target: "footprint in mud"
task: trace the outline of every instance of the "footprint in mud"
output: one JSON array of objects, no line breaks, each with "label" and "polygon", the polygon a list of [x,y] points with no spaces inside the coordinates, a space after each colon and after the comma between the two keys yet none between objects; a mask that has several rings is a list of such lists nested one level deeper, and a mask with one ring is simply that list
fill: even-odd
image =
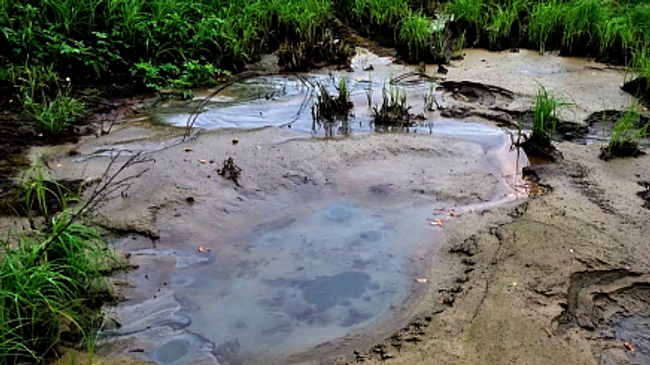
[{"label": "footprint in mud", "polygon": [[515,95],[510,91],[496,86],[466,81],[458,82],[452,81],[441,82],[442,87],[468,102],[481,105],[487,107],[494,107],[511,102]]}]

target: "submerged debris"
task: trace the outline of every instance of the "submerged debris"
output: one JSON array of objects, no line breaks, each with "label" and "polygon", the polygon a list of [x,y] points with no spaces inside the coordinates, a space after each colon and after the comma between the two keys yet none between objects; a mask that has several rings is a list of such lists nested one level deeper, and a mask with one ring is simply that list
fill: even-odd
[{"label": "submerged debris", "polygon": [[231,157],[224,161],[222,168],[217,170],[218,174],[226,179],[231,180],[239,187],[241,186],[238,181],[240,177],[242,169],[234,163],[233,157]]}]

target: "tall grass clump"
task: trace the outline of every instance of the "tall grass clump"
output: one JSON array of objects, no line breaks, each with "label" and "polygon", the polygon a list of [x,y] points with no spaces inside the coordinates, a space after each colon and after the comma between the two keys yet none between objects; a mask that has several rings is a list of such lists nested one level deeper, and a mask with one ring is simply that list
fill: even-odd
[{"label": "tall grass clump", "polygon": [[529,23],[528,26],[528,36],[531,42],[538,45],[540,52],[544,52],[549,39],[557,38],[557,35],[560,34],[560,29],[563,9],[560,0],[549,0],[547,1],[542,1],[534,5],[531,10]]},{"label": "tall grass clump", "polygon": [[533,102],[533,109],[532,114],[533,118],[532,133],[529,141],[534,144],[541,147],[550,147],[553,136],[554,138],[560,110],[571,105],[560,98],[549,93],[547,89],[541,86],[538,90]]},{"label": "tall grass clump", "polygon": [[364,20],[368,20],[370,24],[368,25],[392,26],[396,25],[403,17],[408,16],[411,10],[410,9],[408,1],[404,0],[356,0],[354,3],[353,13],[357,20],[365,23]]},{"label": "tall grass clump", "polygon": [[601,148],[600,158],[606,160],[616,157],[635,156],[639,154],[639,144],[642,138],[646,137],[650,128],[650,121],[644,125],[640,125],[641,117],[641,107],[638,103],[634,103],[618,121],[614,124],[609,143]]},{"label": "tall grass clump", "polygon": [[640,79],[645,80],[645,92],[650,94],[650,49],[645,48],[636,52],[634,55],[632,64],[637,74]]},{"label": "tall grass clump", "polygon": [[398,38],[398,45],[407,48],[407,60],[418,62],[431,57],[431,51],[434,47],[433,42],[431,19],[419,13],[412,13],[402,21]]},{"label": "tall grass clump", "polygon": [[330,122],[334,122],[337,118],[346,119],[350,110],[352,109],[353,105],[350,99],[350,91],[347,78],[341,78],[335,86],[337,92],[336,96],[331,94],[325,85],[321,84],[318,85],[319,92],[313,110],[314,120],[319,123]]},{"label": "tall grass clump", "polygon": [[77,198],[70,189],[55,180],[45,177],[43,173],[42,162],[39,160],[34,166],[25,172],[18,182],[17,197],[22,206],[17,213],[30,216],[35,214],[49,218],[54,212],[51,210],[65,211],[68,207],[68,203],[77,200]]},{"label": "tall grass clump", "polygon": [[59,90],[55,97],[51,99],[43,93],[42,102],[37,102],[30,93],[27,93],[23,101],[25,113],[32,118],[32,124],[37,128],[51,136],[57,136],[65,129],[72,124],[80,120],[84,115],[86,111],[85,104],[76,98],[70,96],[69,90],[65,91]]},{"label": "tall grass clump", "polygon": [[521,36],[521,27],[520,25],[518,34],[513,34],[516,23],[521,21],[520,18],[527,10],[529,2],[525,0],[511,0],[503,4],[492,4],[488,8],[488,14],[485,27],[489,38],[490,46],[495,46],[500,42],[508,42],[510,36],[514,37],[517,43]]},{"label": "tall grass clump", "polygon": [[485,17],[485,9],[486,5],[484,0],[454,0],[446,4],[447,6],[446,11],[455,15],[457,21],[462,21],[469,24],[474,24],[478,30],[484,25]]},{"label": "tall grass clump", "polygon": [[98,307],[97,299],[107,293],[107,287],[103,279],[102,272],[113,258],[95,231],[84,225],[72,222],[69,213],[65,212],[51,220],[48,226],[39,233],[23,238],[17,248],[4,244],[3,258],[0,262],[0,364],[42,363],[53,357],[58,345],[62,343],[61,335],[64,325],[71,334],[77,333],[80,340],[85,330],[92,326],[94,312]]},{"label": "tall grass clump", "polygon": [[411,107],[408,105],[406,93],[396,84],[392,83],[388,86],[384,85],[382,89],[382,105],[378,108],[373,106],[373,124],[380,129],[396,129],[400,130],[412,126],[412,121],[410,111]]},{"label": "tall grass clump", "polygon": [[621,51],[628,53],[647,48],[650,43],[650,4],[644,2],[630,3],[620,5],[622,6],[609,10],[610,16],[605,20],[601,26],[601,52],[612,52]]},{"label": "tall grass clump", "polygon": [[601,32],[601,28],[607,17],[607,11],[603,4],[602,0],[576,0],[568,5],[564,4],[561,8],[563,11],[563,15],[561,19],[563,31],[562,40],[562,46],[572,52],[574,46],[578,46],[583,49],[597,48],[602,37]]}]

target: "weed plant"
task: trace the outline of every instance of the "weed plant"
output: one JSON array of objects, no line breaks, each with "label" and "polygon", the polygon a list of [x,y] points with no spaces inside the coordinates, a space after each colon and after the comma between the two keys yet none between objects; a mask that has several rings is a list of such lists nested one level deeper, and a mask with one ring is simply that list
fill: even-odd
[{"label": "weed plant", "polygon": [[97,308],[97,297],[105,295],[107,288],[102,275],[108,261],[113,259],[112,254],[104,247],[100,237],[94,230],[81,224],[70,222],[70,216],[67,211],[51,220],[50,224],[39,233],[22,239],[18,247],[4,246],[4,256],[0,263],[0,364],[42,363],[53,356],[57,346],[61,343],[62,323],[74,332],[81,333],[90,326],[94,315],[93,308]]},{"label": "weed plant", "polygon": [[554,136],[558,119],[558,115],[561,109],[571,105],[560,98],[551,94],[542,85],[538,90],[533,102],[533,119],[532,134],[530,139],[531,143],[543,147],[549,147]]},{"label": "weed plant", "polygon": [[388,86],[384,85],[382,92],[382,103],[378,110],[377,106],[373,108],[373,122],[376,127],[380,129],[402,129],[410,127],[412,124],[410,111],[411,107],[407,104],[407,97],[404,91],[400,89],[398,85],[392,83]]},{"label": "weed plant", "polygon": [[626,112],[621,119],[618,120],[613,127],[609,143],[601,148],[601,153],[600,157],[606,161],[614,157],[634,156],[639,153],[638,147],[641,139],[647,136],[650,129],[650,121],[639,128],[639,124],[641,119],[641,107],[638,103],[634,103]]},{"label": "weed plant", "polygon": [[[498,4],[494,5],[489,8],[490,13],[488,19],[487,18],[485,28],[488,34],[490,45],[494,47],[498,42],[507,41],[512,34],[515,23],[519,21],[520,15],[526,12],[528,4],[525,0],[513,0],[502,4]],[[518,41],[520,37],[520,33],[512,36]]]},{"label": "weed plant", "polygon": [[440,109],[440,107],[437,101],[436,102],[435,91],[435,82],[431,79],[429,86],[428,92],[425,94],[423,94],[424,110],[423,109],[424,112],[431,111],[438,109]]},{"label": "weed plant", "polygon": [[354,0],[353,14],[357,20],[362,21],[367,19],[370,26],[394,26],[404,17],[409,15],[411,10],[408,1],[404,0]]},{"label": "weed plant", "polygon": [[313,112],[315,121],[319,123],[329,122],[333,122],[338,118],[346,119],[349,112],[352,109],[353,105],[350,101],[350,91],[347,79],[341,77],[335,87],[338,95],[331,95],[326,86],[322,84],[318,84],[319,91]]},{"label": "weed plant", "polygon": [[37,128],[51,136],[57,136],[66,128],[72,124],[80,120],[84,115],[86,111],[84,103],[70,95],[69,89],[65,91],[60,90],[52,100],[43,93],[42,102],[36,102],[31,93],[26,93],[24,97],[23,103],[25,111],[32,119],[32,124]]},{"label": "weed plant", "polygon": [[428,56],[433,48],[433,34],[431,20],[419,13],[412,13],[403,20],[398,38],[399,44],[403,44],[407,46],[408,51],[407,56],[409,61],[418,61]]},{"label": "weed plant", "polygon": [[633,61],[633,66],[637,71],[640,78],[645,80],[646,92],[649,92],[650,84],[650,49],[645,48],[635,53]]},{"label": "weed plant", "polygon": [[27,170],[19,180],[17,192],[19,201],[21,202],[23,211],[19,212],[20,214],[25,213],[30,216],[34,213],[41,216],[50,217],[53,209],[64,211],[68,208],[68,203],[78,200],[76,195],[66,187],[54,180],[45,177],[42,170],[42,164],[39,160],[31,169]]}]

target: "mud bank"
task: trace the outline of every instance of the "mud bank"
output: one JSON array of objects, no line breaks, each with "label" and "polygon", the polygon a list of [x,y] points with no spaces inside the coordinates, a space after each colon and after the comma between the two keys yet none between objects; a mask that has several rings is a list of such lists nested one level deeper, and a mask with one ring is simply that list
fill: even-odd
[{"label": "mud bank", "polygon": [[[139,269],[117,278],[125,302],[108,310],[116,321],[107,323],[99,352],[170,364],[344,363],[445,364],[559,363],[588,364],[643,363],[649,357],[643,327],[648,315],[647,275],[650,250],[650,210],[643,207],[638,181],[650,181],[650,157],[601,162],[597,145],[557,144],[565,159],[557,163],[533,166],[527,176],[547,188],[543,196],[525,200],[530,186],[520,178],[527,161],[511,150],[508,134],[480,123],[514,124],[529,105],[539,83],[558,93],[569,95],[576,106],[563,122],[584,127],[587,116],[601,110],[624,110],[631,98],[619,91],[624,73],[586,60],[539,56],[531,52],[507,53],[468,52],[466,60],[451,66],[436,95],[443,108],[426,114],[432,133],[372,133],[362,125],[344,138],[312,138],[308,133],[309,120],[298,120],[294,126],[261,127],[259,120],[243,116],[248,128],[205,131],[189,141],[181,142],[182,130],[142,121],[125,124],[109,135],[45,151],[56,177],[93,178],[102,174],[112,148],[128,153],[143,151],[156,160],[145,178],[134,183],[125,194],[103,204],[96,221],[121,235],[113,247],[130,252]],[[368,79],[367,64],[391,69],[385,59],[368,58],[374,61],[359,61],[352,77],[361,85]],[[229,156],[242,170],[238,186],[217,173]],[[301,98],[288,92],[281,101],[290,104],[276,120],[290,118]],[[215,109],[215,121],[239,120],[231,109]],[[420,81],[408,91],[419,100],[428,86]],[[201,115],[207,129],[213,120],[209,111]],[[368,112],[354,113],[363,124]],[[467,123],[455,131],[457,117]],[[181,108],[162,118],[188,112]],[[365,99],[361,89],[352,98]]]},{"label": "mud bank", "polygon": [[[482,143],[458,138],[428,134],[372,134],[333,140],[314,139],[303,133],[271,128],[249,131],[208,131],[194,140],[150,152],[155,161],[145,179],[135,182],[125,195],[105,203],[97,220],[112,231],[136,233],[114,243],[114,247],[131,253],[131,262],[141,267],[121,279],[134,287],[121,290],[128,302],[109,311],[120,325],[104,328],[105,341],[99,352],[116,353],[164,363],[244,363],[293,362],[314,356],[312,352],[300,353],[314,346],[329,357],[351,351],[353,346],[368,346],[405,324],[411,316],[413,307],[441,278],[429,275],[429,268],[446,236],[446,229],[464,220],[492,221],[485,211],[502,204],[512,204],[526,196],[525,183],[517,172],[527,161],[511,149],[508,135],[493,128],[486,127]],[[94,152],[105,150],[95,143],[114,144],[119,132],[77,147],[78,156],[70,157],[51,151],[50,162],[61,176],[94,176],[101,173],[109,159]],[[242,169],[240,187],[218,175],[224,157],[231,157]],[[436,218],[443,222],[441,227],[431,224]]]},{"label": "mud bank", "polygon": [[[647,345],[642,324],[648,311],[647,278],[650,244],[650,211],[642,207],[642,200],[636,196],[636,180],[647,178],[650,162],[647,157],[604,163],[597,159],[597,147],[562,143],[558,146],[565,156],[564,162],[534,168],[543,181],[553,187],[553,192],[506,212],[508,223],[499,224],[469,237],[459,236],[449,244],[449,260],[457,263],[452,270],[462,288],[452,307],[439,314],[438,295],[421,307],[422,316],[396,336],[357,357],[376,364],[390,351],[390,364],[501,364],[506,363],[647,364]],[[418,341],[406,341],[416,335]],[[635,350],[625,347],[627,341]],[[452,288],[453,280],[446,285]]]}]

